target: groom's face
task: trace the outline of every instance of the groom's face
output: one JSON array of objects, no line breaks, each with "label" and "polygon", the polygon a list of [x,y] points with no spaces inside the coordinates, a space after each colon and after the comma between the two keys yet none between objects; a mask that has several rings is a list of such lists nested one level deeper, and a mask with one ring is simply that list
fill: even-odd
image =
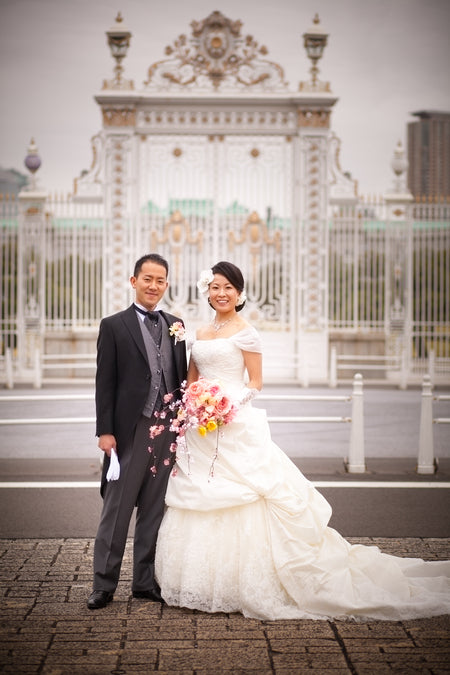
[{"label": "groom's face", "polygon": [[132,286],[135,290],[136,294],[136,302],[150,311],[155,308],[162,298],[168,286],[168,284],[165,267],[151,261],[145,261],[137,277],[132,276],[130,280]]}]

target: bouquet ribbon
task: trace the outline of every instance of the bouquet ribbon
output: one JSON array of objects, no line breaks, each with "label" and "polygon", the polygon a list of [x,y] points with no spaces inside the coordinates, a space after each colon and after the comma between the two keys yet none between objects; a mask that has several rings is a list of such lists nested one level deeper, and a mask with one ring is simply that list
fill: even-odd
[{"label": "bouquet ribbon", "polygon": [[112,448],[110,458],[110,465],[105,479],[109,482],[110,481],[118,480],[120,473],[120,467],[118,457],[116,452],[114,448]]}]

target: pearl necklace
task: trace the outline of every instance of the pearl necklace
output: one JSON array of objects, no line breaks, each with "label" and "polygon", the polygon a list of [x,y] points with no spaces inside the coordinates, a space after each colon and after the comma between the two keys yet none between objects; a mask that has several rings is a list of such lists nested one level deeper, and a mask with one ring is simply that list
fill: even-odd
[{"label": "pearl necklace", "polygon": [[223,322],[220,323],[215,320],[212,322],[212,326],[215,332],[217,332],[227,324],[232,321],[232,319],[235,317],[232,317],[227,320]]}]

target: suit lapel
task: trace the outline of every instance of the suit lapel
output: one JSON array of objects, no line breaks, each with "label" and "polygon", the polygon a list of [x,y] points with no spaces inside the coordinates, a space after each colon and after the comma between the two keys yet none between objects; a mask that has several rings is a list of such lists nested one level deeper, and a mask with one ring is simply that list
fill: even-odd
[{"label": "suit lapel", "polygon": [[148,364],[148,359],[142,334],[141,329],[134,305],[132,305],[123,313],[123,320],[138,348]]},{"label": "suit lapel", "polygon": [[[178,378],[181,381],[185,377],[182,371],[181,354],[181,350],[177,348],[175,344],[175,340],[171,337],[172,350],[174,357]],[[172,317],[168,315],[163,311],[161,309],[160,313],[164,321],[163,327],[163,331],[169,329],[170,324]]]}]

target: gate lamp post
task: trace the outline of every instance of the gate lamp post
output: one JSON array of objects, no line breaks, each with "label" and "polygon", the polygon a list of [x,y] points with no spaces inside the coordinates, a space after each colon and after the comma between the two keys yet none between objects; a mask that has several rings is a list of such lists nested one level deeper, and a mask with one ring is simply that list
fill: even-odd
[{"label": "gate lamp post", "polygon": [[114,69],[115,73],[115,78],[112,83],[114,88],[129,88],[129,83],[122,80],[123,67],[121,64],[127,53],[132,34],[122,23],[123,19],[119,11],[116,18],[116,23],[106,32],[108,45],[112,55],[116,61],[116,65]]},{"label": "gate lamp post", "polygon": [[327,43],[328,34],[322,30],[319,25],[320,21],[317,13],[313,20],[313,24],[309,30],[303,34],[304,44],[308,58],[312,61],[312,66],[310,70],[311,76],[311,88],[314,90],[320,88],[317,76],[319,71],[317,63],[323,55],[324,49]]}]

